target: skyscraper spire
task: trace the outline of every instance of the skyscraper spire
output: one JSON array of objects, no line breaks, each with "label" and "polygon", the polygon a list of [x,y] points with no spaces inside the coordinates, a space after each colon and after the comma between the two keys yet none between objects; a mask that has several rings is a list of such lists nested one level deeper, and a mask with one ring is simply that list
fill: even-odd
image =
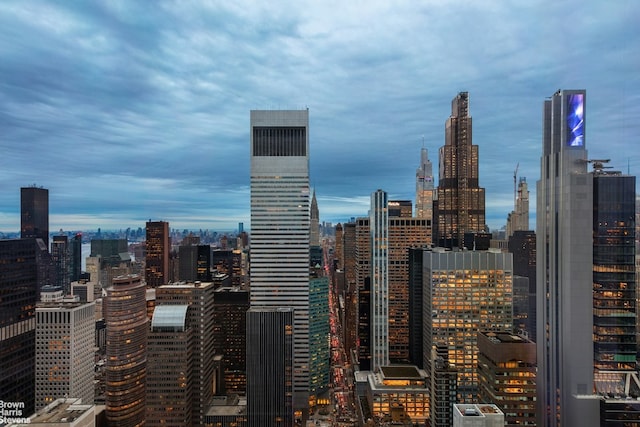
[{"label": "skyscraper spire", "polygon": [[311,203],[310,216],[310,246],[320,246],[320,238],[319,215],[319,211],[317,202],[315,189],[314,189]]}]

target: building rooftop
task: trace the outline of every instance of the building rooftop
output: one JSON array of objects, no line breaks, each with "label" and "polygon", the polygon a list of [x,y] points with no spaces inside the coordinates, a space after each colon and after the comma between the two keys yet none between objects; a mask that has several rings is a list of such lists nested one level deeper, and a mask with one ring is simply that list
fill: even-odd
[{"label": "building rooftop", "polygon": [[399,365],[397,366],[384,366],[380,368],[384,379],[418,379],[422,377],[421,373],[417,367],[412,365]]},{"label": "building rooftop", "polygon": [[183,305],[159,305],[155,307],[151,325],[151,330],[164,329],[170,328],[175,331],[184,331],[186,327],[186,317],[189,304]]},{"label": "building rooftop", "polygon": [[61,398],[56,400],[39,411],[35,415],[30,418],[30,423],[71,423],[77,419],[88,411],[91,411],[91,417],[93,417],[94,407],[95,406],[82,404],[80,399],[71,398],[65,399]]},{"label": "building rooftop", "polygon": [[530,343],[531,341],[524,337],[508,333],[492,332],[483,332],[492,342],[499,343]]}]

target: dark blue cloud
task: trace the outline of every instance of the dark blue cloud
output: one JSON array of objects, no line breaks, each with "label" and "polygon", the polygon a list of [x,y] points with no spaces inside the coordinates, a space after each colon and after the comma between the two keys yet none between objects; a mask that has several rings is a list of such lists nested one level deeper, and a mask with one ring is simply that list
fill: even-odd
[{"label": "dark blue cloud", "polygon": [[239,220],[249,224],[249,109],[311,108],[311,183],[317,190],[322,220],[335,222],[366,214],[369,194],[380,187],[399,199],[412,199],[420,149],[425,144],[437,175],[438,149],[444,142],[444,124],[457,91],[470,91],[474,143],[480,146],[480,184],[486,188],[489,225],[493,228],[503,225],[513,200],[513,171],[519,163],[519,175],[527,178],[533,202],[539,169],[542,101],[559,88],[587,88],[587,144],[591,157],[611,158],[615,168],[640,174],[640,158],[633,149],[640,103],[640,58],[634,53],[640,37],[635,24],[640,8],[635,2],[582,4],[578,9],[562,2],[542,1],[520,3],[423,2],[419,5],[370,2],[363,4],[314,2],[303,6],[296,2],[262,5],[251,2],[4,2],[0,8],[0,231],[19,228],[19,187],[36,183],[50,188],[51,228],[137,227],[150,218],[163,218],[177,227],[234,228]]}]

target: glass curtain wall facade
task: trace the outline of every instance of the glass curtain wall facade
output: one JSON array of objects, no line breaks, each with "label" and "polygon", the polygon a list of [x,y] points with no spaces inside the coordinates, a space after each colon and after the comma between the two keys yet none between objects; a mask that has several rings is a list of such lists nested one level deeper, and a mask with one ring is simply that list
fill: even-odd
[{"label": "glass curtain wall facade", "polygon": [[378,190],[371,195],[370,224],[371,266],[371,343],[372,369],[374,370],[389,364],[389,284],[388,269],[389,265],[388,250],[388,238],[389,226],[387,193],[382,190]]},{"label": "glass curtain wall facade", "polygon": [[596,172],[593,179],[593,293],[594,369],[598,371],[605,370],[632,371],[636,369],[636,287],[635,264],[635,205],[636,181],[635,176],[600,174]]}]

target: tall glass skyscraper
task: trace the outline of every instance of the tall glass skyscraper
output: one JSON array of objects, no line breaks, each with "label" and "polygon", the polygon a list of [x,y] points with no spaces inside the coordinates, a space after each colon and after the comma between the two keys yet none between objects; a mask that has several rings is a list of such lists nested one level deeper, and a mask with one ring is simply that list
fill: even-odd
[{"label": "tall glass skyscraper", "polygon": [[250,299],[251,307],[290,307],[294,309],[294,370],[293,374],[294,408],[306,409],[308,405],[309,385],[309,267],[310,239],[309,148],[309,110],[281,110],[275,111],[255,110],[250,113],[250,139],[251,165],[250,170],[251,200]]},{"label": "tall glass skyscraper", "polygon": [[423,147],[421,150],[421,158],[420,165],[416,171],[416,201],[415,216],[419,218],[424,218],[428,220],[431,227],[433,212],[434,182],[432,163],[428,158],[428,153],[427,149]]},{"label": "tall glass skyscraper", "polygon": [[33,186],[31,187],[25,187],[21,188],[21,238],[41,238],[48,251],[49,245],[49,194],[48,189]]}]

